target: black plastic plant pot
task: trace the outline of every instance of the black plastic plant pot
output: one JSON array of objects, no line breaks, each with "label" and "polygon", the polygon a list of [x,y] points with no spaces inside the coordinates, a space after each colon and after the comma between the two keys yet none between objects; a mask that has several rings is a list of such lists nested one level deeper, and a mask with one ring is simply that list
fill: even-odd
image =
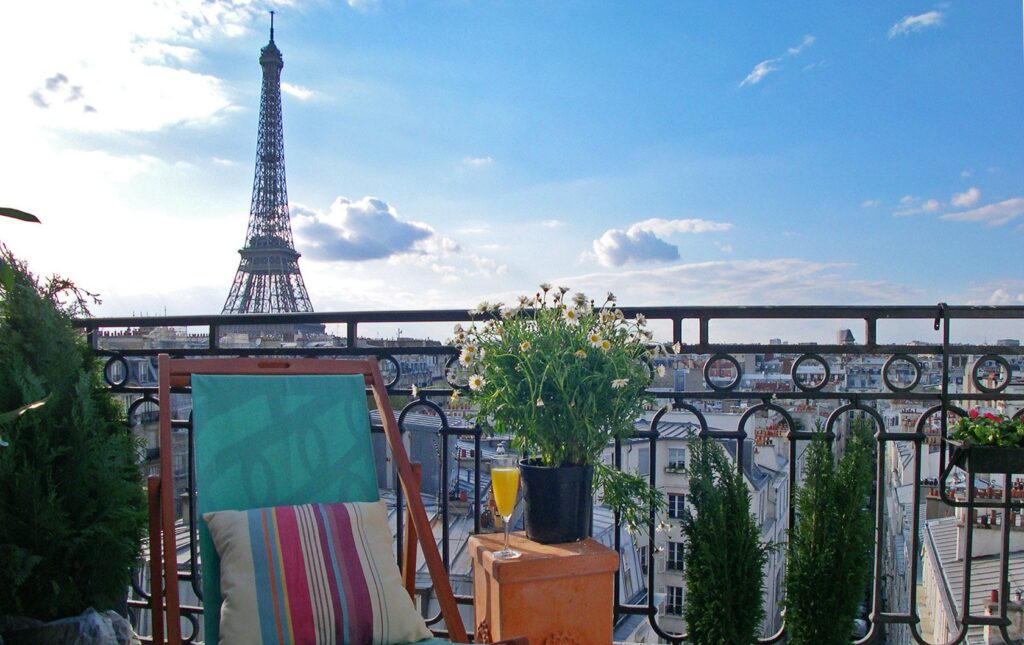
[{"label": "black plastic plant pot", "polygon": [[954,447],[951,457],[951,464],[973,473],[1006,474],[1024,473],[1024,447],[1014,447],[965,444],[961,441],[949,440],[949,444]]},{"label": "black plastic plant pot", "polygon": [[572,542],[589,537],[591,533],[593,465],[582,466],[548,467],[538,465],[532,460],[521,460],[520,465],[521,477],[523,486],[525,527],[527,538],[545,544]]}]

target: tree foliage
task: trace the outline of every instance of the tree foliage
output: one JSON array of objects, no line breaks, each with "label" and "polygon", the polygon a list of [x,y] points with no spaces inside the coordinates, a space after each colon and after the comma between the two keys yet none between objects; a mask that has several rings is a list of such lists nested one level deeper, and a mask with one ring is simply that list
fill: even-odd
[{"label": "tree foliage", "polygon": [[873,439],[866,424],[858,420],[846,444],[844,453],[836,462],[823,432],[816,435],[807,450],[805,480],[795,497],[796,522],[790,531],[790,559],[786,584],[786,624],[791,644],[837,645],[849,643],[853,624],[869,578],[873,537],[873,516],[867,505],[872,486],[873,454]]},{"label": "tree foliage", "polygon": [[743,645],[755,642],[758,628],[764,614],[762,597],[765,565],[772,546],[762,543],[759,529],[751,512],[751,496],[742,476],[727,458],[721,445],[717,441],[703,440],[692,443],[689,486],[692,509],[686,508],[682,526],[686,540],[684,555],[687,601],[684,613],[691,643],[698,645]]},{"label": "tree foliage", "polygon": [[69,312],[83,305],[83,294],[65,280],[38,282],[21,263],[3,251],[3,265],[10,268],[11,280],[0,286],[0,410],[10,410],[47,397],[45,405],[11,421],[5,428],[10,446],[0,449],[0,614],[24,615],[46,620],[76,614],[91,606],[101,610],[116,607],[123,600],[145,522],[145,506],[134,443],[126,431],[120,409],[102,383],[98,361],[73,329]]}]

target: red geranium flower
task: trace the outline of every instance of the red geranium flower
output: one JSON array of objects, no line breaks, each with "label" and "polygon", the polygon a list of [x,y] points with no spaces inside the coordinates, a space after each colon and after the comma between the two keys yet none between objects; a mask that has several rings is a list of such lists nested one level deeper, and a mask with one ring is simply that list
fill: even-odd
[{"label": "red geranium flower", "polygon": [[984,416],[987,419],[998,422],[1000,420],[999,417],[991,413],[985,413]]},{"label": "red geranium flower", "polygon": [[971,409],[969,412],[969,417],[973,419],[978,417],[979,413],[978,409]]}]

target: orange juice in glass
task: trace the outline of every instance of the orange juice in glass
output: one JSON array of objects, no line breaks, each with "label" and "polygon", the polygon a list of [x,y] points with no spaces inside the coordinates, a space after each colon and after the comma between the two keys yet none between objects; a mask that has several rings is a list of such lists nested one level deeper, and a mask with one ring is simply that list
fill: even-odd
[{"label": "orange juice in glass", "polygon": [[505,559],[511,559],[519,557],[521,553],[509,548],[510,521],[514,509],[518,492],[519,480],[519,470],[516,458],[497,458],[492,461],[490,473],[492,487],[498,512],[504,520],[504,546],[502,550],[494,553],[494,558]]}]

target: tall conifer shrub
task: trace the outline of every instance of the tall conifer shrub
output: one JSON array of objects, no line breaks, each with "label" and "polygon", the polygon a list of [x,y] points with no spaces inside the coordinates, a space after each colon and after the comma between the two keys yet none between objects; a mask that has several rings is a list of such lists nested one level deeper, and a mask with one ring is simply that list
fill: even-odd
[{"label": "tall conifer shrub", "polygon": [[684,614],[691,643],[695,645],[745,645],[755,642],[758,628],[763,616],[763,571],[771,547],[761,542],[759,529],[751,513],[751,496],[742,476],[727,458],[721,445],[715,440],[692,442],[689,485],[692,510],[687,507],[683,518],[685,578],[687,585],[687,600]]},{"label": "tall conifer shrub", "polygon": [[40,284],[21,264],[1,248],[5,277],[0,286],[0,410],[11,410],[48,396],[44,406],[28,412],[3,429],[9,445],[0,449],[0,614],[22,615],[47,620],[78,614],[90,606],[102,610],[116,607],[123,601],[145,523],[145,503],[133,442],[126,430],[120,410],[103,385],[97,360],[73,329],[68,309],[59,303],[61,293],[81,294],[69,282],[60,280]]},{"label": "tall conifer shrub", "polygon": [[822,433],[815,437],[808,448],[804,483],[796,495],[796,521],[790,532],[790,559],[786,582],[786,631],[794,645],[844,645],[849,643],[859,604],[863,599],[870,572],[873,537],[873,514],[866,508],[871,490],[874,458],[873,441],[868,426],[858,419],[847,442],[844,454],[836,461]]}]

